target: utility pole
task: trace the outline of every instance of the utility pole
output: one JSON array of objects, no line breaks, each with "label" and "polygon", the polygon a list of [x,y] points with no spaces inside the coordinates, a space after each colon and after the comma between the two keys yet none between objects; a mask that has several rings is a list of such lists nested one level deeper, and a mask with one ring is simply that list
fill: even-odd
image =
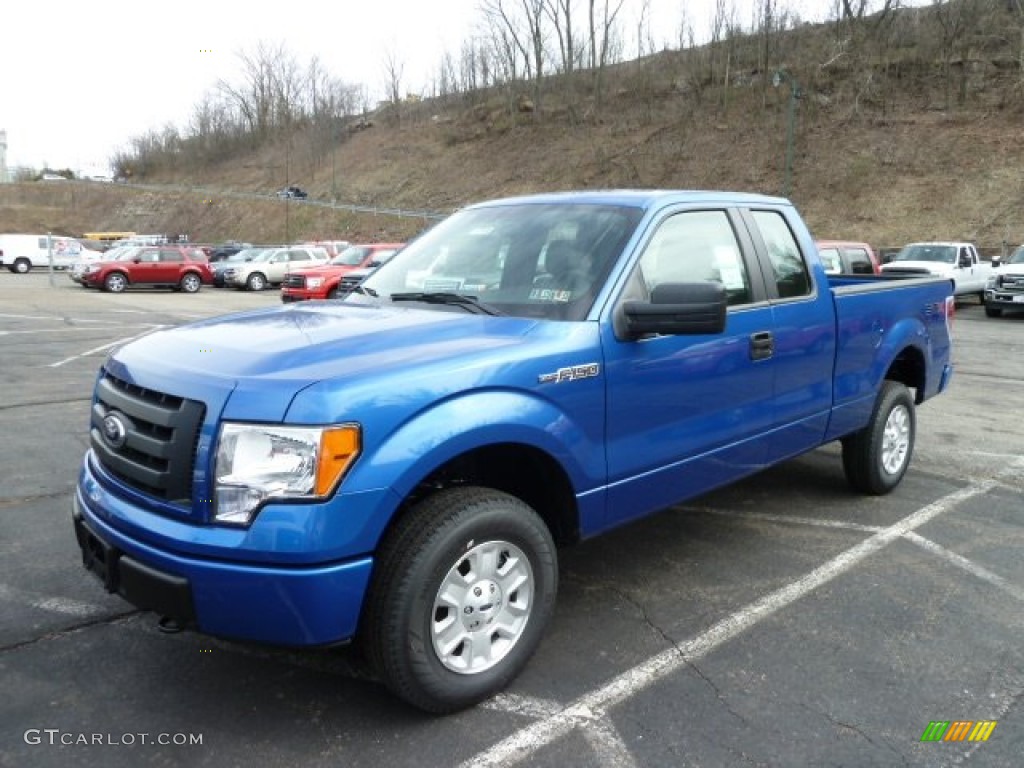
[{"label": "utility pole", "polygon": [[803,96],[798,82],[786,69],[780,69],[773,74],[772,85],[777,88],[784,82],[789,83],[790,95],[788,107],[787,134],[784,177],[783,196],[788,198],[791,194],[792,188],[793,163],[795,136],[796,106],[797,100]]}]

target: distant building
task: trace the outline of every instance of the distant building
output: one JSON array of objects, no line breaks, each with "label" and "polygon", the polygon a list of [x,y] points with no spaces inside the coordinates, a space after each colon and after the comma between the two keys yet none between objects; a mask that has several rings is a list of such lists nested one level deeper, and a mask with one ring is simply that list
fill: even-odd
[{"label": "distant building", "polygon": [[6,161],[7,139],[5,130],[0,130],[0,183],[6,183],[11,180],[8,171]]}]

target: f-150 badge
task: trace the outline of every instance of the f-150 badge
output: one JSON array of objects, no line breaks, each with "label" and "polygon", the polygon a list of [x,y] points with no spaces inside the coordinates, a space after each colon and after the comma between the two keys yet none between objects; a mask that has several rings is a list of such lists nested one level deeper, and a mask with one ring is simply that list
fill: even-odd
[{"label": "f-150 badge", "polygon": [[600,366],[597,362],[561,368],[555,372],[538,375],[538,381],[541,383],[560,383],[598,376],[600,371]]}]

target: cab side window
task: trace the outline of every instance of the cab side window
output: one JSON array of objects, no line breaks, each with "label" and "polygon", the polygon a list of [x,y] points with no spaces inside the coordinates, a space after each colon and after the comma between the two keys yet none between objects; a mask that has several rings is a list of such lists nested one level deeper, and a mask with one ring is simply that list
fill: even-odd
[{"label": "cab side window", "polygon": [[805,296],[811,294],[812,286],[806,266],[795,239],[783,216],[775,211],[756,211],[750,211],[766,247],[779,297],[786,298]]},{"label": "cab side window", "polygon": [[858,248],[859,249],[848,249],[847,254],[849,261],[852,274],[874,274],[874,269],[872,263],[866,251]]},{"label": "cab side window", "polygon": [[689,283],[705,281],[720,281],[725,288],[729,306],[751,302],[751,283],[734,230],[725,211],[692,211],[675,214],[662,222],[648,244],[640,261],[640,273],[648,294],[657,286],[664,283]]}]

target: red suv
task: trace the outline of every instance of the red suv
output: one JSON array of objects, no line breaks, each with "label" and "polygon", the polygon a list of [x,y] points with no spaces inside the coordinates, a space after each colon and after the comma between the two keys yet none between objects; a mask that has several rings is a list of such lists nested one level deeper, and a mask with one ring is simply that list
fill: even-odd
[{"label": "red suv", "polygon": [[335,298],[339,296],[339,284],[344,276],[352,271],[363,267],[376,266],[376,262],[384,261],[405,244],[399,243],[376,243],[370,244],[349,246],[327,264],[293,271],[284,278],[281,290],[281,298],[284,303],[303,300]]},{"label": "red suv", "polygon": [[213,281],[212,271],[202,250],[190,247],[168,245],[143,247],[127,252],[122,259],[111,261],[98,261],[91,264],[82,275],[82,286],[93,287],[116,293],[124,291],[129,285],[143,285],[166,286],[189,293],[198,292],[202,284],[212,285]]}]

